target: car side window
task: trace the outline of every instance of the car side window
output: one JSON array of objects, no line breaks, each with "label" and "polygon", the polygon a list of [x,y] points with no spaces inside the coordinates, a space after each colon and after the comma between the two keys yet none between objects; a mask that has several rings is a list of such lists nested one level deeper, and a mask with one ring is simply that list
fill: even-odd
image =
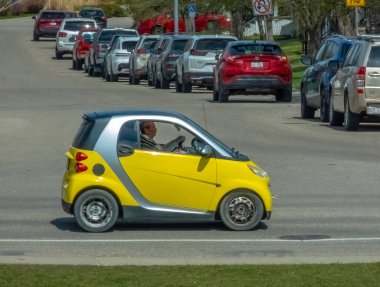
[{"label": "car side window", "polygon": [[139,148],[138,135],[138,130],[137,121],[129,121],[124,123],[120,129],[118,137],[117,148],[119,156],[131,155],[133,149],[135,148]]},{"label": "car side window", "polygon": [[319,62],[323,59],[322,58],[327,46],[327,42],[325,43],[324,43],[318,51],[315,57],[314,62],[315,63]]},{"label": "car side window", "polygon": [[370,54],[368,59],[367,66],[368,67],[380,67],[380,46],[372,46]]},{"label": "car side window", "polygon": [[161,45],[162,51],[168,50],[166,49],[168,48],[170,41],[167,39],[165,39],[163,42],[162,47]]},{"label": "car side window", "polygon": [[359,58],[360,52],[361,54],[362,46],[360,45],[358,45],[356,50],[353,53],[352,59],[350,61],[349,65],[352,66],[357,65],[357,63]]},{"label": "car side window", "polygon": [[349,63],[355,49],[356,49],[357,45],[352,45],[348,51],[342,65],[342,67],[346,67],[349,66]]},{"label": "car side window", "polygon": [[328,45],[326,51],[326,52],[323,57],[323,59],[328,59],[332,58],[336,55],[338,55],[339,51],[339,47],[336,43],[331,41]]}]

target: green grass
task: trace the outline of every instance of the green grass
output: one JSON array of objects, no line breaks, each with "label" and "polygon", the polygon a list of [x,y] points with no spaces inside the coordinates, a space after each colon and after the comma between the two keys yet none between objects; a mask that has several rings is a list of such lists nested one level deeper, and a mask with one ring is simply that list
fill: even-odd
[{"label": "green grass", "polygon": [[266,265],[210,266],[125,266],[110,267],[90,266],[4,265],[0,265],[0,286],[24,287],[37,286],[49,286],[60,287],[73,286],[77,287],[86,286],[108,287],[125,286],[158,286],[162,287],[169,286],[198,286],[212,287],[229,286],[268,286],[295,287],[299,286],[328,287],[340,286],[345,287],[356,287],[360,286],[371,287],[379,286],[380,276],[380,262],[371,264],[334,264],[318,265],[314,264],[306,265]]},{"label": "green grass", "polygon": [[24,17],[31,17],[37,14],[37,13],[35,14],[28,14],[12,15],[6,15],[0,16],[0,20],[5,19],[21,18]]}]

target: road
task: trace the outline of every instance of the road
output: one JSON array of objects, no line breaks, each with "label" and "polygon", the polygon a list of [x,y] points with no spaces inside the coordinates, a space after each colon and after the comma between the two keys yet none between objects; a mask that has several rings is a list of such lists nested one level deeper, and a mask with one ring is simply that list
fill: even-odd
[{"label": "road", "polygon": [[[155,90],[144,82],[139,86],[129,86],[127,81],[108,83],[71,69],[71,59],[67,56],[62,60],[54,60],[54,40],[32,41],[32,18],[0,20],[0,241],[0,263],[92,264],[97,265],[141,264],[239,264],[362,262],[380,262],[380,190],[379,186],[380,154],[379,149],[380,125],[364,125],[356,132],[347,132],[340,128],[333,129],[317,120],[300,120],[300,101],[296,93],[292,103],[276,103],[272,96],[254,96],[236,97],[226,104],[213,103],[211,92],[197,88],[192,94],[175,94],[173,87],[169,90]],[[262,223],[258,229],[248,232],[235,232],[227,230],[222,223],[196,223],[170,224],[161,222],[145,223],[119,222],[111,232],[96,234],[84,233],[77,225],[73,217],[64,213],[60,205],[60,186],[66,163],[65,154],[81,122],[81,115],[87,111],[131,107],[154,107],[178,111],[190,117],[230,146],[236,147],[268,171],[272,180],[271,188],[274,198],[272,219]],[[111,25],[128,26],[128,20],[110,18]]]}]

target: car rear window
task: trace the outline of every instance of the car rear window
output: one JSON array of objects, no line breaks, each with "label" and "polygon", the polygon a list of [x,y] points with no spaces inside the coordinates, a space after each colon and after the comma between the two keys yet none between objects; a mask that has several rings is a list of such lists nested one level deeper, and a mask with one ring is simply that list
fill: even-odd
[{"label": "car rear window", "polygon": [[78,31],[83,27],[95,27],[95,25],[93,21],[87,21],[89,22],[81,21],[70,21],[65,23],[64,30],[71,31]]},{"label": "car rear window", "polygon": [[83,10],[79,12],[80,16],[85,17],[103,16],[104,16],[104,12],[100,10]]},{"label": "car rear window", "polygon": [[373,46],[370,53],[367,64],[367,67],[380,67],[380,46]]},{"label": "car rear window", "polygon": [[187,42],[187,39],[182,39],[184,40],[175,40],[174,39],[173,46],[172,50],[175,51],[183,51],[185,46]]},{"label": "car rear window", "polygon": [[233,41],[233,39],[200,39],[202,40],[198,40],[195,46],[195,49],[198,50],[204,51],[217,50],[224,50],[228,42]]},{"label": "car rear window", "polygon": [[117,34],[119,35],[126,36],[137,36],[137,32],[133,31],[114,30],[108,30],[110,31],[103,31],[100,35],[99,37],[99,41],[104,42],[110,42],[113,36]]},{"label": "car rear window", "polygon": [[122,49],[125,50],[129,51],[130,52],[135,48],[137,41],[126,41],[122,42]]},{"label": "car rear window", "polygon": [[148,50],[153,48],[157,40],[155,39],[147,39],[143,42],[142,46],[144,50],[145,49]]},{"label": "car rear window", "polygon": [[238,45],[231,47],[230,52],[231,56],[243,55],[247,55],[259,53],[273,54],[276,55],[281,56],[283,55],[282,51],[279,46],[275,45],[261,44],[250,44],[246,45]]},{"label": "car rear window", "polygon": [[40,18],[43,19],[62,19],[66,18],[66,13],[62,12],[42,12]]},{"label": "car rear window", "polygon": [[103,131],[109,120],[109,118],[102,118],[95,121],[86,117],[83,117],[83,121],[72,143],[72,147],[80,149],[93,150],[94,147],[102,131]]}]

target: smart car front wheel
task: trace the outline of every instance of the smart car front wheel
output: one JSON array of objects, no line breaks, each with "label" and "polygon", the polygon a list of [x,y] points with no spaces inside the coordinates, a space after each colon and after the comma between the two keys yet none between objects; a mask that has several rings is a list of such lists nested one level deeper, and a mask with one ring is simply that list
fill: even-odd
[{"label": "smart car front wheel", "polygon": [[101,190],[90,190],[81,194],[76,201],[74,205],[74,214],[77,221],[80,227],[89,232],[103,232],[108,230],[113,227],[117,220],[118,219],[119,209],[118,205],[114,197],[109,193],[105,191]]},{"label": "smart car front wheel", "polygon": [[227,195],[222,201],[220,205],[220,215],[223,222],[227,227],[233,230],[240,231],[246,231],[251,230],[257,226],[262,218],[264,213],[264,209],[263,204],[261,200],[258,196],[251,192],[247,191],[236,191]]}]

